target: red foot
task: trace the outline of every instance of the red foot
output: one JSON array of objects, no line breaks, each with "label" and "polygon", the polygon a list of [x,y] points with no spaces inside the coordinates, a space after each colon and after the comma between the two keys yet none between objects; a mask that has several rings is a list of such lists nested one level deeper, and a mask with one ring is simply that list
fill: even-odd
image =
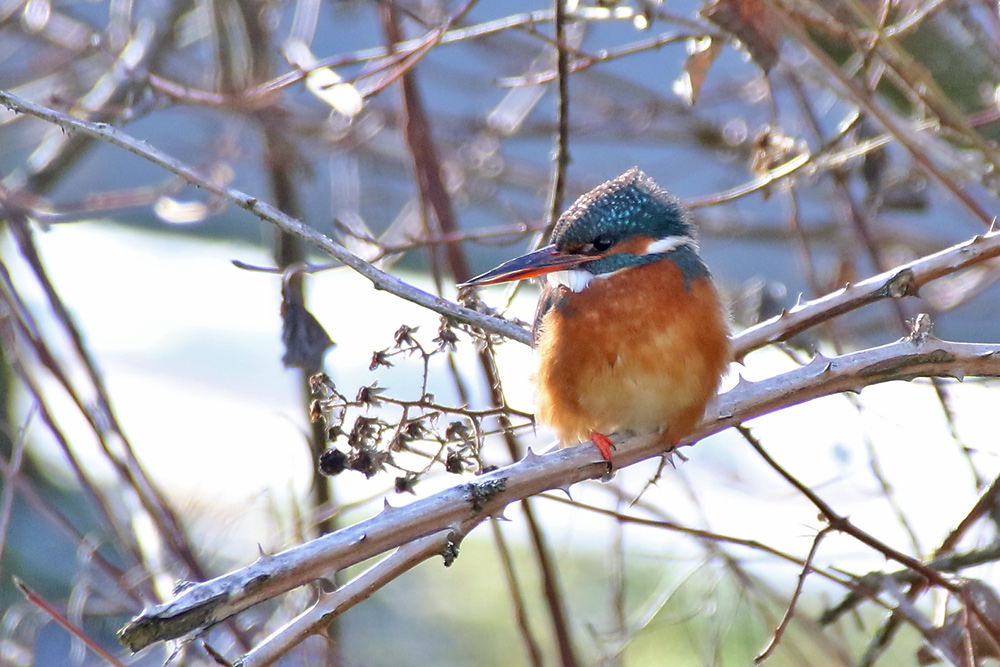
[{"label": "red foot", "polygon": [[604,460],[610,465],[612,461],[612,452],[614,446],[610,439],[605,435],[593,431],[590,436],[593,443],[599,450]]}]

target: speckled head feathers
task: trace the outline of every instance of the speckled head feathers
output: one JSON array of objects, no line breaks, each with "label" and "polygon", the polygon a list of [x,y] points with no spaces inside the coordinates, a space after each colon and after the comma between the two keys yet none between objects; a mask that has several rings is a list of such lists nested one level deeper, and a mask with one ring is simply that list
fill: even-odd
[{"label": "speckled head feathers", "polygon": [[560,218],[552,233],[551,242],[562,252],[591,242],[602,235],[606,235],[617,241],[641,235],[655,239],[691,236],[691,225],[687,211],[676,197],[660,187],[640,169],[633,167],[617,178],[606,182],[580,197]]}]

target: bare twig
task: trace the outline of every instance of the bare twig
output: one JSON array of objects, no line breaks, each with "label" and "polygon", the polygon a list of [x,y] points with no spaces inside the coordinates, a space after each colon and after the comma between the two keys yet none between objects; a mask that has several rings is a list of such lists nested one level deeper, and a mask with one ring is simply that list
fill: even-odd
[{"label": "bare twig", "polygon": [[829,526],[817,533],[798,578],[796,586],[785,613],[775,630],[769,642],[754,659],[754,664],[759,664],[765,661],[777,647],[794,614],[795,608],[804,586],[805,580],[812,569],[812,563],[823,537],[831,531]]},{"label": "bare twig", "polygon": [[1000,494],[1000,475],[993,482],[980,496],[975,504],[955,528],[948,535],[934,553],[935,557],[939,557],[952,551],[964,535],[968,532],[972,525],[982,518],[996,507],[997,499]]},{"label": "bare twig", "polygon": [[546,214],[546,229],[551,231],[561,214],[565,193],[566,170],[570,161],[569,146],[569,84],[568,57],[566,39],[566,18],[565,3],[561,0],[555,0],[555,14],[554,19],[557,97],[557,129],[551,181]]},{"label": "bare twig", "polygon": [[66,616],[47,601],[25,585],[20,578],[15,576],[14,583],[31,603],[37,606],[73,636],[83,641],[86,646],[112,667],[124,667],[123,663],[109,653],[81,629],[69,620]]},{"label": "bare twig", "polygon": [[515,564],[503,533],[500,529],[498,521],[492,521],[493,536],[503,568],[507,582],[507,588],[510,593],[516,623],[520,635],[524,643],[530,664],[534,667],[543,667],[544,663],[538,641],[535,636],[535,632],[529,620],[524,598],[522,594],[522,585]]},{"label": "bare twig", "polygon": [[746,427],[739,425],[736,428],[769,465],[819,509],[824,519],[832,529],[848,534],[890,559],[894,560],[925,577],[928,581],[957,593],[957,585],[943,577],[935,570],[913,557],[899,551],[854,525],[848,518],[839,514],[814,491],[790,473],[785,468],[766,452],[762,446]]},{"label": "bare twig", "polygon": [[243,192],[220,184],[149,144],[105,123],[91,123],[25,100],[9,92],[0,90],[0,103],[14,111],[28,113],[72,131],[79,131],[131,152],[181,177],[187,182],[204,189],[250,212],[259,218],[305,241],[371,280],[376,287],[446,316],[530,345],[530,333],[517,325],[462,307],[418,289],[362,260],[328,237],[299,221],[283,213],[273,206]]},{"label": "bare twig", "polygon": [[[305,642],[296,650],[332,661],[344,647],[329,621],[436,552],[452,559],[459,538],[520,500],[540,590],[521,600],[513,564],[506,564],[519,629],[531,660],[540,665],[553,643],[564,665],[577,663],[568,608],[533,494],[601,474],[605,468],[589,445],[523,458],[519,435],[532,415],[508,406],[493,350],[506,338],[528,343],[524,322],[500,318],[471,292],[455,295],[452,283],[469,277],[471,243],[497,236],[516,241],[558,218],[567,184],[569,115],[581,174],[601,172],[626,150],[679,192],[712,184],[704,197],[685,192],[689,208],[717,207],[703,214],[706,256],[716,263],[714,241],[800,250],[798,279],[765,269],[767,279],[812,287],[787,313],[733,336],[738,358],[807,331],[829,356],[760,383],[741,382],[712,406],[700,436],[786,406],[884,381],[928,377],[938,393],[955,445],[981,489],[996,473],[980,473],[983,455],[958,437],[966,401],[943,376],[999,376],[1000,345],[963,345],[935,340],[921,327],[892,345],[846,354],[839,315],[879,303],[903,326],[924,286],[938,280],[930,302],[946,311],[998,286],[1000,245],[991,216],[998,198],[997,106],[981,94],[996,79],[1000,17],[975,5],[938,0],[901,10],[891,0],[794,3],[770,0],[726,26],[698,14],[671,14],[654,3],[536,1],[546,10],[509,14],[473,0],[418,6],[387,0],[373,3],[388,21],[384,47],[328,50],[319,0],[303,0],[262,16],[243,0],[222,0],[200,15],[189,0],[152,12],[138,12],[134,0],[116,0],[105,23],[51,3],[0,3],[0,41],[24,42],[42,57],[2,60],[17,97],[1,91],[0,132],[15,155],[33,149],[0,183],[0,214],[29,269],[9,277],[2,263],[0,337],[9,378],[34,404],[38,423],[63,451],[91,515],[85,523],[56,509],[34,476],[39,466],[14,433],[0,439],[0,558],[11,549],[12,507],[21,500],[81,549],[68,618],[107,611],[100,605],[149,605],[123,637],[144,644],[224,623],[199,642],[182,642],[171,660],[209,662],[269,665],[314,633],[327,640]],[[166,576],[201,581],[201,551],[137,461],[118,425],[97,359],[45,269],[38,226],[88,220],[87,212],[153,206],[164,221],[182,222],[164,203],[194,222],[235,204],[268,224],[288,248],[309,245],[365,276],[374,286],[441,314],[440,349],[400,345],[373,353],[374,373],[420,351],[423,377],[415,401],[382,382],[331,390],[309,405],[315,445],[346,440],[352,456],[376,452],[386,460],[363,471],[399,470],[395,489],[406,492],[437,465],[453,472],[486,470],[483,437],[500,433],[515,464],[231,572],[170,594]],[[995,480],[944,540],[917,534],[901,549],[874,528],[865,534],[762,450],[766,460],[819,508],[828,521],[806,556],[766,542],[704,530],[716,520],[693,483],[686,487],[693,510],[680,519],[637,498],[617,484],[594,487],[615,496],[617,511],[574,502],[578,510],[618,520],[619,539],[629,523],[685,534],[705,553],[690,582],[718,563],[716,584],[738,586],[742,603],[775,632],[760,658],[778,647],[796,664],[816,661],[800,640],[822,649],[837,664],[876,664],[909,624],[927,643],[916,657],[965,665],[1000,652],[996,608],[983,607],[963,569],[1000,560],[1000,543],[982,546],[1000,484]],[[753,55],[755,40],[782,42],[776,65],[760,79],[753,64],[701,62],[698,105],[683,109],[662,81],[684,64],[683,46],[717,49],[734,37]],[[866,603],[889,611],[857,663],[858,633],[821,632],[803,609],[810,574],[850,593],[823,621]],[[146,132],[181,105],[192,118],[226,127],[199,162],[177,160],[126,132]],[[645,630],[680,590],[671,582],[632,619],[624,602],[626,564],[616,560],[604,578],[619,578],[610,636],[600,656],[625,661],[630,640]],[[820,557],[820,538],[836,530],[897,563],[859,577]],[[102,143],[124,148],[148,163],[119,183],[113,169],[83,175],[80,158]],[[413,249],[430,255],[436,290],[428,295],[384,271]],[[111,488],[100,482],[69,428],[81,414],[117,475]],[[797,568],[800,577],[791,601],[746,564],[748,555]],[[656,436],[618,437],[617,465],[665,455]],[[457,399],[434,399],[429,358],[440,351],[448,358]],[[458,326],[473,339],[484,373],[477,380],[450,353]],[[369,516],[378,492],[366,489],[367,499],[339,506],[317,493],[318,515],[343,518],[351,507]],[[715,617],[716,636],[698,644],[707,662],[729,652],[725,618]],[[919,604],[927,590],[947,589],[948,618],[931,618]],[[274,186],[270,196],[226,187],[269,172]],[[491,114],[466,93],[485,89],[510,94]],[[325,194],[330,195],[338,236],[319,234]],[[904,518],[890,479],[871,455],[882,493]],[[972,219],[992,231],[944,250]],[[134,513],[153,520],[162,540],[145,540],[133,525]],[[170,128],[159,145],[178,156],[188,138]],[[343,568],[368,557],[380,562],[345,584]],[[206,190],[188,209],[173,197],[189,184]],[[338,88],[366,101],[354,112],[333,102]],[[30,300],[33,273],[57,322]],[[243,139],[256,122],[268,131],[262,148]],[[265,639],[258,620],[271,609],[279,629]],[[955,56],[968,61],[958,78],[940,65]],[[941,328],[967,325],[967,313],[955,309]],[[718,277],[732,287],[740,272],[716,264]],[[416,208],[405,192],[419,192],[422,229],[413,231]],[[113,149],[87,156],[96,162],[129,158]],[[306,585],[279,605],[249,606]],[[539,113],[538,101],[547,87],[555,114]],[[655,59],[658,78],[628,67]],[[9,615],[21,635],[28,642],[34,627]],[[718,204],[739,199],[744,210],[722,213]],[[794,240],[774,209],[786,207]],[[355,23],[370,35],[371,11]],[[87,534],[96,520],[103,549]],[[920,259],[892,268],[896,254]],[[941,540],[932,558],[919,545]],[[118,488],[140,501],[122,506]],[[329,170],[334,180],[328,194],[320,180]],[[183,655],[200,642],[207,655]],[[547,603],[551,624],[534,610]],[[543,155],[556,137],[552,165]],[[297,258],[280,252],[279,268]],[[884,317],[867,321],[885,332]],[[921,40],[941,57],[927,58]],[[94,586],[95,575],[115,589]],[[259,220],[246,218],[255,237]],[[400,97],[385,90],[400,82]]]},{"label": "bare twig", "polygon": [[14,493],[17,479],[22,473],[21,467],[23,459],[28,430],[38,410],[37,406],[33,405],[30,409],[23,425],[17,432],[17,436],[13,441],[13,448],[10,461],[3,464],[0,475],[3,479],[3,485],[0,491],[0,567],[3,563],[5,548],[10,527],[10,522],[14,504]]}]

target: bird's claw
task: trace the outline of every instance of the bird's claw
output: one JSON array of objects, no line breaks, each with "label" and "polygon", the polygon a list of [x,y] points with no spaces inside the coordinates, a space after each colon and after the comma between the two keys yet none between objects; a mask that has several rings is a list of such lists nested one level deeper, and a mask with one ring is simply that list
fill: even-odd
[{"label": "bird's claw", "polygon": [[608,436],[595,432],[591,434],[591,440],[601,453],[602,457],[607,463],[608,472],[611,472],[612,468],[612,452],[614,448],[614,445]]}]

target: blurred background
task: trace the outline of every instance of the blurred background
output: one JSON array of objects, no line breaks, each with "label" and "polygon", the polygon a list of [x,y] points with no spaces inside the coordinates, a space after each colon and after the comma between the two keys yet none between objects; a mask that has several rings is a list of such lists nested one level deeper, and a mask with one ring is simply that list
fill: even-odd
[{"label": "blurred background", "polygon": [[[408,283],[455,301],[457,283],[533,247],[576,196],[636,165],[692,206],[703,256],[729,301],[737,332],[797,304],[987,232],[997,209],[999,25],[996,3],[844,0],[508,2],[353,0],[114,0],[102,2],[0,0],[0,90],[73,115],[119,127],[217,182],[271,203]],[[555,440],[532,425],[531,350],[479,334],[381,290],[322,254],[136,155],[0,106],[0,286],[3,308],[0,331],[0,665],[107,664],[82,640],[85,636],[126,664],[214,664],[213,650],[230,662],[311,602],[316,592],[303,589],[244,613],[193,642],[156,645],[132,657],[113,634],[144,606],[170,598],[176,582],[203,580],[378,512],[429,495]],[[787,608],[822,522],[814,505],[779,477],[735,432],[725,432],[684,449],[674,468],[650,461],[564,494],[535,498],[471,534],[451,568],[427,561],[333,622],[327,639],[309,638],[279,665],[505,665],[516,664],[747,665],[764,649]],[[770,453],[839,512],[892,548],[917,558],[933,556],[1000,472],[996,382],[891,383],[790,408],[747,423]],[[872,600],[844,604],[849,578],[898,569],[879,550],[832,533],[817,548],[788,628],[767,665],[926,664],[942,658],[925,640],[948,635],[971,664],[996,664],[1000,649],[955,621],[960,605],[939,591],[885,589]],[[871,305],[748,356],[725,381],[766,378],[799,366],[818,350],[829,356],[895,341],[909,331],[908,319],[926,311],[940,339],[988,343],[1000,340],[999,265],[988,261],[932,282],[917,298]],[[960,574],[994,594],[995,510],[992,506],[947,549],[972,555]],[[537,291],[526,286],[481,290],[481,306],[530,323]],[[15,586],[15,577],[67,618],[71,633]],[[307,378],[322,370],[333,389],[316,395]],[[323,476],[316,461],[332,447],[340,463]]]}]

